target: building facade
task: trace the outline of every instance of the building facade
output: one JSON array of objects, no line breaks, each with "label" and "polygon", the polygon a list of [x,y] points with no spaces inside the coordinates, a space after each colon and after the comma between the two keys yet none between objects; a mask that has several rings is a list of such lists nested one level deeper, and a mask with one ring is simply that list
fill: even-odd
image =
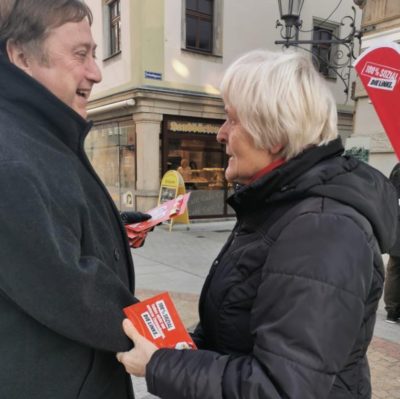
[{"label": "building facade", "polygon": [[[355,95],[356,100],[353,137],[363,137],[368,140],[370,149],[369,163],[387,175],[389,175],[393,167],[397,163],[397,158],[386,135],[382,125],[360,81],[357,81]],[[362,27],[365,32],[362,39],[362,50],[387,42],[400,42],[400,2],[397,0],[363,0]]]},{"label": "building facade", "polygon": [[[276,24],[279,14],[277,0],[253,0],[239,1],[217,0],[86,0],[94,15],[93,34],[98,44],[97,56],[104,80],[94,88],[88,112],[95,125],[86,142],[86,149],[94,166],[105,183],[118,207],[122,209],[147,210],[157,203],[161,178],[166,171],[179,168],[185,180],[186,189],[192,192],[189,207],[190,218],[225,216],[233,213],[224,203],[231,190],[224,178],[223,170],[227,160],[223,146],[216,142],[216,135],[225,118],[223,102],[220,97],[218,87],[225,70],[232,61],[245,52],[260,48],[275,50],[281,49],[274,42],[280,38]],[[327,10],[326,4],[318,0],[305,0],[301,16],[303,24],[300,38],[308,39],[322,36],[327,30],[339,36],[346,27],[340,23],[345,15],[351,14],[352,0],[345,0]],[[343,92],[344,84],[320,64],[320,69],[334,93],[339,108],[339,129],[344,138],[352,132],[353,105]],[[310,45],[307,50],[320,52],[330,56],[331,48],[314,48]]]}]

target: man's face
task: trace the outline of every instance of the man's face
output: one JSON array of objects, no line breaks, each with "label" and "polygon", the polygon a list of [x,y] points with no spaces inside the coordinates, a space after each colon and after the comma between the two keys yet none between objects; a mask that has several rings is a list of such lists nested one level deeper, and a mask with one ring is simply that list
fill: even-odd
[{"label": "man's face", "polygon": [[68,22],[52,30],[49,35],[44,41],[42,48],[46,61],[44,62],[42,56],[34,56],[30,58],[26,72],[43,85],[63,102],[70,107],[85,119],[87,115],[86,107],[91,90],[94,84],[101,81],[101,73],[95,61],[95,53],[96,45],[93,40],[89,23],[85,19],[79,22]]}]

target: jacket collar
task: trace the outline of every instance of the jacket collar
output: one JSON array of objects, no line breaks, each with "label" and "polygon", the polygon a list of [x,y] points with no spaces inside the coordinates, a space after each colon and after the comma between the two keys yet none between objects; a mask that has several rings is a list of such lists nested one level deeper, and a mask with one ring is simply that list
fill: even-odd
[{"label": "jacket collar", "polygon": [[4,107],[11,112],[15,112],[18,118],[28,121],[34,126],[38,124],[46,127],[51,133],[74,151],[78,151],[84,139],[92,124],[84,119],[71,108],[66,105],[42,85],[34,79],[14,65],[0,52],[0,106]]},{"label": "jacket collar", "polygon": [[321,161],[341,155],[344,151],[340,137],[324,145],[320,146],[314,146],[307,149],[287,162],[274,169],[269,173],[265,175],[248,185],[237,188],[235,193],[228,198],[228,202],[238,213],[243,208],[248,208],[250,203],[253,208],[256,204],[265,203],[271,201],[275,193],[282,193],[288,190],[293,182],[297,181],[298,178],[304,174]]}]

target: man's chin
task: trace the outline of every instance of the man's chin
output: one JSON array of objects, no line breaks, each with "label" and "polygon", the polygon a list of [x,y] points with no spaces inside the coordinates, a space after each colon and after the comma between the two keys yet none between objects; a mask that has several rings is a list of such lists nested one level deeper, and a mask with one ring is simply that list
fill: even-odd
[{"label": "man's chin", "polygon": [[87,112],[86,108],[82,109],[83,108],[73,108],[75,112],[79,114],[83,119],[87,119]]}]

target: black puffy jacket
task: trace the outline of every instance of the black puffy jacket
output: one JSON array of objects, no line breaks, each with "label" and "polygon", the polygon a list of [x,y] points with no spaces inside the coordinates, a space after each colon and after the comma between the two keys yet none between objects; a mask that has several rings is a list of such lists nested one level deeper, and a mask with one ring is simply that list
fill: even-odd
[{"label": "black puffy jacket", "polygon": [[[391,172],[389,178],[391,182],[394,186],[396,189],[399,200],[400,202],[400,163],[397,163]],[[389,253],[391,256],[400,257],[400,221],[398,221],[398,227],[395,244],[391,247]],[[399,216],[400,218],[400,214],[399,212]]]},{"label": "black puffy jacket", "polygon": [[157,350],[146,368],[146,378],[149,390],[164,399],[264,399],[271,398],[320,399],[371,398],[369,371],[366,352],[373,333],[376,312],[383,285],[383,266],[380,252],[386,252],[394,240],[397,200],[392,185],[381,173],[356,159],[340,156],[343,147],[338,139],[325,146],[312,148],[249,185],[240,189],[228,201],[235,208],[238,220],[233,232],[212,266],[200,297],[200,323],[193,335],[200,351]]}]

